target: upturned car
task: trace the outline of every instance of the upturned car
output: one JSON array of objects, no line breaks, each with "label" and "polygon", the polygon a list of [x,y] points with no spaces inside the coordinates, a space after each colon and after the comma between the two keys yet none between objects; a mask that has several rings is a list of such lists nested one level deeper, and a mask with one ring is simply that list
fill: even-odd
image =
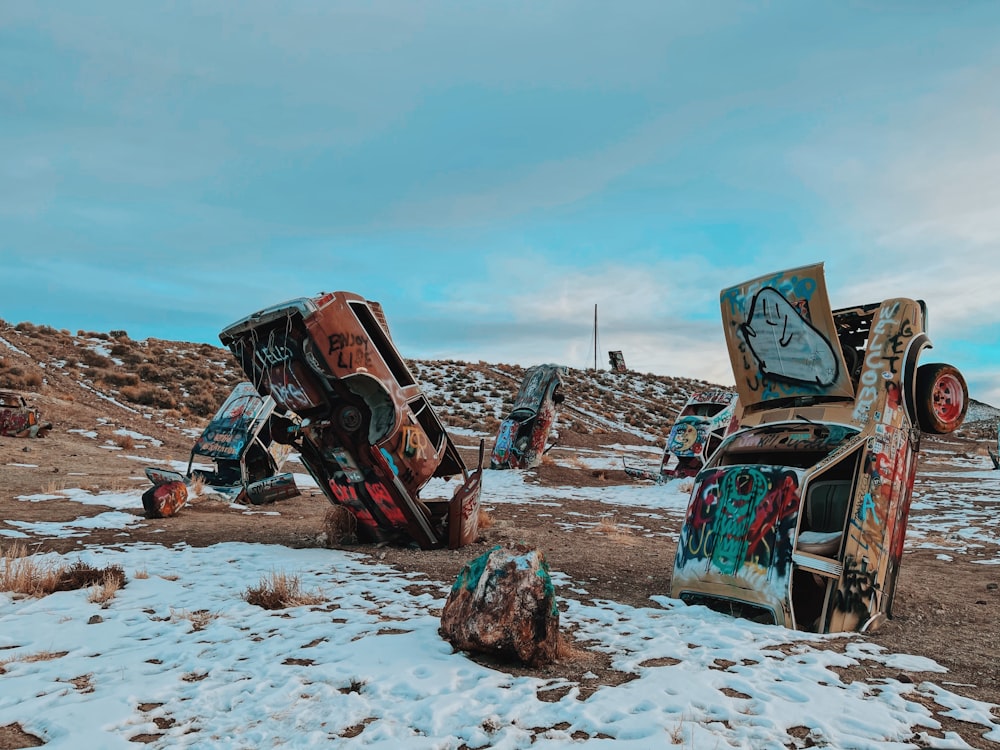
[{"label": "upturned car", "polygon": [[[275,414],[275,402],[268,396],[261,396],[250,382],[238,383],[203,431],[192,448],[186,473],[182,475],[178,472],[151,467],[146,469],[147,476],[156,487],[178,481],[188,484],[197,480],[221,494],[228,495],[238,501],[248,501],[253,504],[263,504],[298,495],[293,474],[279,472],[291,449],[289,445],[272,440],[271,421]],[[286,425],[288,417],[283,417],[282,426]]]},{"label": "upturned car", "polygon": [[20,392],[9,390],[0,390],[0,436],[36,438],[44,437],[52,428],[52,424],[41,419],[39,412],[28,404],[24,396]]},{"label": "upturned car", "polygon": [[630,466],[626,462],[624,469],[629,476],[664,483],[676,478],[691,477],[696,475],[719,446],[726,435],[736,430],[739,424],[738,409],[738,397],[735,392],[719,389],[714,389],[692,393],[680,411],[669,433],[659,470]]},{"label": "upturned car", "polygon": [[540,464],[543,456],[547,449],[546,445],[559,408],[564,398],[561,388],[567,367],[552,364],[545,364],[528,368],[516,396],[512,410],[500,425],[491,455],[490,469],[532,468]]},{"label": "upturned car", "polygon": [[[484,448],[480,445],[478,467],[471,472],[393,342],[381,305],[350,292],[336,292],[288,301],[253,313],[223,329],[220,341],[232,351],[255,389],[295,416],[295,420],[272,420],[272,438],[294,446],[305,466],[332,504],[346,508],[357,523],[357,537],[363,541],[417,543],[421,548],[460,547],[476,540]],[[451,498],[431,498],[420,494],[432,478],[449,478],[462,477]]]},{"label": "upturned car", "polygon": [[927,332],[927,309],[922,301],[899,297],[833,311],[829,303],[822,263],[767,275],[721,291],[722,319],[742,413],[740,429],[727,437],[695,479],[678,543],[671,585],[671,596],[763,622],[817,632],[871,631],[891,617],[922,433],[948,434],[961,425],[969,402],[965,379],[953,365],[920,362],[931,345]]}]

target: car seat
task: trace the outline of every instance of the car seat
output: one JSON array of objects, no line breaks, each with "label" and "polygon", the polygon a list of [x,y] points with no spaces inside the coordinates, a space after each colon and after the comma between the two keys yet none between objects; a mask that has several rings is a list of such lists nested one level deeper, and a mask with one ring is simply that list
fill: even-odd
[{"label": "car seat", "polygon": [[822,480],[812,482],[808,485],[805,507],[808,530],[799,532],[797,550],[821,556],[835,557],[839,551],[847,514],[851,484],[850,480]]}]

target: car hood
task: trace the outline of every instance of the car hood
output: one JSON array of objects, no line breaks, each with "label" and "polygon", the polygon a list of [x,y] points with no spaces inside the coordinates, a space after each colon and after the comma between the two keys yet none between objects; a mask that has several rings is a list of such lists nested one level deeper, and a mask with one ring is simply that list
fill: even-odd
[{"label": "car hood", "polygon": [[759,277],[722,291],[720,297],[725,334],[738,394],[745,409],[776,400],[807,396],[819,401],[838,401],[854,398],[854,389],[841,350],[827,293],[822,264],[815,264]]},{"label": "car hood", "polygon": [[193,450],[195,454],[218,459],[238,459],[250,442],[261,429],[274,408],[274,401],[269,397],[261,397],[250,382],[244,382],[237,385],[212,419],[196,442]]}]

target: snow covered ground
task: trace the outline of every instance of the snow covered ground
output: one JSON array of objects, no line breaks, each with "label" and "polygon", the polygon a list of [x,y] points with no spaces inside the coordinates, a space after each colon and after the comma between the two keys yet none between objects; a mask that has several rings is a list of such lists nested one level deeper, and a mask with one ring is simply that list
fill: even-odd
[{"label": "snow covered ground", "polygon": [[[105,607],[88,601],[88,590],[61,592],[36,600],[0,594],[0,727],[15,723],[45,740],[47,748],[136,748],[135,737],[155,748],[371,747],[376,748],[662,748],[845,748],[970,747],[957,735],[934,736],[939,725],[924,704],[931,700],[950,709],[949,715],[985,727],[989,741],[1000,743],[1000,720],[990,714],[991,706],[953,693],[944,669],[926,658],[892,653],[852,635],[845,654],[822,648],[822,641],[846,636],[819,636],[738,620],[659,596],[642,609],[610,601],[590,601],[583,589],[555,570],[563,626],[573,626],[576,638],[609,655],[615,668],[635,678],[580,698],[589,683],[516,676],[478,665],[438,637],[439,614],[451,583],[403,574],[357,553],[229,542],[206,548],[129,543],[125,533],[116,548],[89,548],[53,561],[122,566],[129,581]],[[971,545],[999,542],[996,516],[975,509],[972,497],[1000,502],[1000,479],[975,463],[921,499],[909,542],[919,546],[930,533],[948,540],[946,554],[961,554]],[[580,498],[673,514],[683,514],[687,494],[674,485],[542,488],[525,481],[521,472],[488,472],[484,482],[484,504]],[[99,494],[67,489],[61,497],[109,509],[97,516],[57,525],[20,524],[6,536],[77,535],[97,526],[123,529],[143,519],[122,511],[141,506],[141,490]],[[275,572],[298,576],[304,590],[322,593],[324,604],[269,612],[245,602],[244,591]],[[834,668],[877,663],[901,672],[940,673],[940,680],[911,683],[896,679],[842,680]],[[51,495],[20,497],[25,502],[45,502]],[[981,482],[961,482],[981,471]]]}]

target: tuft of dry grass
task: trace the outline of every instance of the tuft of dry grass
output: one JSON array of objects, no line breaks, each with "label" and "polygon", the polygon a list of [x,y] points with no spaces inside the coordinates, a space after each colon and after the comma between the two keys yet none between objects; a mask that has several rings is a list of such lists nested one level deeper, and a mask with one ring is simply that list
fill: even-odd
[{"label": "tuft of dry grass", "polygon": [[103,599],[90,598],[90,601],[107,602],[126,581],[123,569],[119,566],[107,566],[103,568],[96,568],[80,561],[68,566],[44,561],[35,555],[29,554],[24,543],[15,543],[3,551],[0,561],[0,589],[27,596],[40,597],[58,591],[74,590],[94,586],[101,587]]},{"label": "tuft of dry grass", "polygon": [[148,579],[149,575],[148,570],[144,569],[137,569],[133,574],[133,578],[138,580],[143,579]]},{"label": "tuft of dry grass", "polygon": [[124,576],[116,575],[113,570],[106,569],[103,580],[101,582],[94,584],[88,597],[88,601],[92,603],[99,603],[105,608],[109,606],[110,602],[124,583]]},{"label": "tuft of dry grass", "polygon": [[0,562],[0,590],[31,596],[43,596],[56,590],[56,586],[65,568],[41,560],[35,555],[28,553],[26,545],[19,541],[4,549]]},{"label": "tuft of dry grass", "polygon": [[66,488],[65,485],[65,481],[50,480],[43,489],[44,494],[57,495],[62,494]]},{"label": "tuft of dry grass", "polygon": [[612,540],[622,542],[629,541],[632,536],[632,532],[628,527],[620,525],[616,520],[614,516],[603,516],[592,529],[593,533],[602,534]]},{"label": "tuft of dry grass", "polygon": [[188,484],[188,491],[190,496],[194,498],[199,498],[204,494],[206,485],[204,478],[201,474],[193,474]]},{"label": "tuft of dry grass", "polygon": [[192,623],[192,631],[201,631],[213,620],[220,616],[207,610],[199,610],[192,612],[184,610],[175,610],[171,607],[171,621],[186,620]]},{"label": "tuft of dry grass", "polygon": [[133,450],[135,447],[135,443],[133,437],[128,434],[119,434],[115,433],[112,439],[113,443],[124,450]]},{"label": "tuft of dry grass", "polygon": [[0,674],[4,674],[6,665],[16,662],[32,663],[42,661],[48,661],[60,658],[67,655],[67,651],[56,652],[54,651],[42,651],[36,653],[0,660]]},{"label": "tuft of dry grass", "polygon": [[302,590],[298,576],[274,571],[268,576],[262,577],[258,585],[249,587],[244,593],[243,598],[249,603],[270,610],[281,609],[294,606],[311,605],[323,603],[325,599],[320,592],[307,592]]},{"label": "tuft of dry grass", "polygon": [[338,505],[334,505],[327,510],[324,516],[323,525],[327,546],[334,546],[338,544],[348,544],[355,543],[357,539],[357,519],[346,507]]},{"label": "tuft of dry grass", "polygon": [[491,514],[484,508],[480,507],[478,510],[477,519],[478,529],[481,531],[488,529],[493,526],[494,520]]}]

